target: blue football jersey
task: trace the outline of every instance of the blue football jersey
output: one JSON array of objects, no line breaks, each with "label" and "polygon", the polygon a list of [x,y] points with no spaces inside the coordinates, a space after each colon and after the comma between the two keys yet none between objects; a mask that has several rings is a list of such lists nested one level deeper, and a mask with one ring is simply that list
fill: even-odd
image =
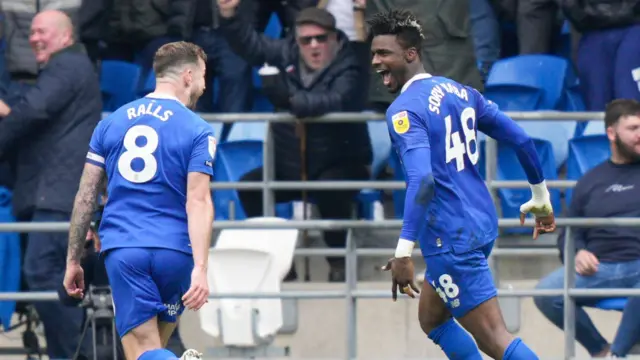
[{"label": "blue football jersey", "polygon": [[187,176],[189,172],[198,172],[211,175],[216,148],[216,142],[212,127],[176,99],[155,94],[132,102],[120,108],[99,123],[92,136],[87,157],[88,162],[104,168],[108,179],[107,187],[108,197],[99,231],[102,241],[102,250],[126,247],[149,247],[166,248],[191,253],[187,222],[186,206]]},{"label": "blue football jersey", "polygon": [[482,128],[484,122],[495,115],[497,107],[487,101],[475,90],[443,77],[435,77],[425,74],[407,83],[401,94],[388,109],[386,118],[393,145],[400,158],[408,150],[421,147],[429,148],[431,157],[423,160],[431,163],[435,186],[434,195],[428,206],[425,218],[417,239],[425,256],[450,251],[461,253],[476,249],[496,239],[498,234],[497,213],[489,192],[476,167],[480,154],[476,131]]}]

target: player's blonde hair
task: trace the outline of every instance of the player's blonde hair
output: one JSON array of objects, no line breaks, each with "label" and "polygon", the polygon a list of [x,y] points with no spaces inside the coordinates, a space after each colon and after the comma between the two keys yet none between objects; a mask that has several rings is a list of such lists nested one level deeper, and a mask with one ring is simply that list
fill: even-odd
[{"label": "player's blonde hair", "polygon": [[185,65],[197,65],[200,59],[206,63],[207,57],[202,48],[195,44],[183,41],[174,42],[168,43],[159,48],[155,54],[153,62],[153,68],[157,78],[162,78],[168,75],[177,73],[183,69]]}]

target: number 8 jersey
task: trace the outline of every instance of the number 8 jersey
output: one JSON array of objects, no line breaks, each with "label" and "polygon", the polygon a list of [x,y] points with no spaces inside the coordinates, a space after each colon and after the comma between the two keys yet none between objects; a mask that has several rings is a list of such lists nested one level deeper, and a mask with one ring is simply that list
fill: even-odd
[{"label": "number 8 jersey", "polygon": [[[421,250],[425,256],[447,252],[462,253],[477,249],[495,240],[498,235],[497,213],[489,192],[477,168],[480,152],[477,129],[498,140],[517,146],[530,142],[530,137],[508,117],[498,110],[496,105],[488,101],[476,90],[443,77],[433,77],[428,74],[419,74],[405,84],[401,94],[387,110],[387,122],[392,142],[400,159],[409,150],[417,148],[428,148],[431,156],[423,160],[430,163],[434,182],[434,192],[418,234]],[[533,172],[539,172],[539,164]],[[535,152],[529,156],[537,158]]]},{"label": "number 8 jersey", "polygon": [[145,247],[164,248],[191,253],[187,224],[186,205],[187,178],[188,172],[198,172],[213,175],[213,161],[215,156],[216,142],[212,127],[175,98],[157,94],[153,94],[123,106],[101,121],[94,131],[89,147],[87,162],[105,168],[108,180],[107,189],[108,197],[99,231],[102,241],[102,251],[125,247]]}]

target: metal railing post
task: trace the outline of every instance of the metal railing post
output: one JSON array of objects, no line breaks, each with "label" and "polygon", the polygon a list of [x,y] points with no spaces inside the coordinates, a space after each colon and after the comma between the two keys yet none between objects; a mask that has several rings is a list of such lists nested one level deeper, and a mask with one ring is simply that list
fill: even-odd
[{"label": "metal railing post", "polygon": [[274,156],[273,147],[274,149],[271,125],[271,121],[266,121],[265,132],[265,136],[263,144],[263,178],[262,182],[263,216],[270,217],[275,215],[275,207],[274,190],[269,187],[269,185],[274,179]]},{"label": "metal railing post", "polygon": [[[497,191],[499,191],[491,186],[497,175],[498,143],[492,138],[487,136],[485,140],[485,180],[488,185],[488,189],[495,207],[500,215],[500,206]],[[500,287],[498,274],[499,270],[497,262],[494,257],[489,257],[488,262],[493,278],[495,285],[498,289]]]},{"label": "metal railing post", "polygon": [[346,360],[355,360],[357,357],[357,300],[353,293],[357,287],[357,278],[358,268],[356,248],[356,244],[353,238],[353,230],[348,228],[346,240],[346,247],[347,251],[345,256],[346,280],[346,294],[345,298],[346,302],[346,328],[347,332],[346,337],[347,344]]},{"label": "metal railing post", "polygon": [[573,243],[573,238],[571,234],[571,227],[566,227],[564,238],[564,274],[563,295],[564,311],[563,315],[565,352],[565,360],[572,359],[575,355],[575,311],[576,313],[575,299],[570,293],[570,289],[574,289],[575,279],[575,247]]}]

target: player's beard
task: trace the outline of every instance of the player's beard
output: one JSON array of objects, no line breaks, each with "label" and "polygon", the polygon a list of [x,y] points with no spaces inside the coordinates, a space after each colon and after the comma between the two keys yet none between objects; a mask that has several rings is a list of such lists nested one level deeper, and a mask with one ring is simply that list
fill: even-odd
[{"label": "player's beard", "polygon": [[640,162],[640,154],[636,152],[632,146],[626,144],[621,140],[619,135],[616,133],[615,140],[615,144],[617,149],[618,155],[621,158],[626,162],[631,163]]},{"label": "player's beard", "polygon": [[187,106],[189,109],[194,110],[195,110],[197,103],[198,100],[202,94],[202,91],[195,91],[190,94],[189,103]]}]

